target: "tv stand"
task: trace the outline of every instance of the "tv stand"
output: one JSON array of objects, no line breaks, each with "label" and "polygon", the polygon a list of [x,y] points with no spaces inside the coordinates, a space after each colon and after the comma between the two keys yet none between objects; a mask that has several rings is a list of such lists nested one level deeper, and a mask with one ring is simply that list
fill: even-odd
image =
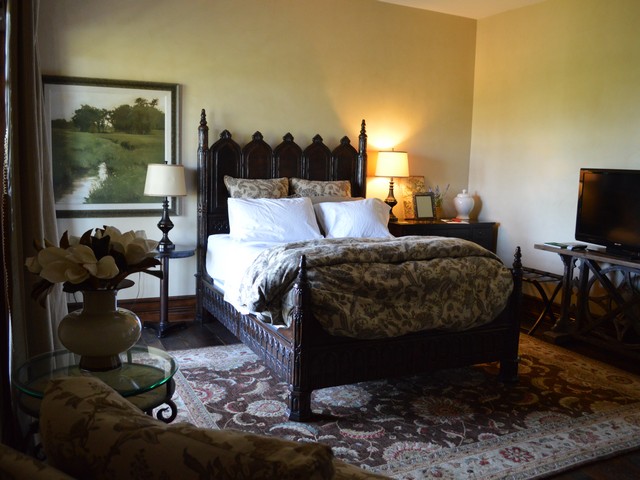
[{"label": "tv stand", "polygon": [[[552,328],[552,334],[572,336],[640,359],[640,280],[640,258],[636,257],[613,255],[608,252],[589,250],[577,250],[559,249],[536,243],[533,248],[559,254],[564,266],[560,316]],[[575,267],[579,267],[578,276],[574,278]],[[573,320],[571,316],[572,309],[575,313]]]},{"label": "tv stand", "polygon": [[617,248],[613,247],[606,247],[605,252],[609,256],[626,259],[632,261],[636,261],[640,262],[640,252],[631,251]]}]

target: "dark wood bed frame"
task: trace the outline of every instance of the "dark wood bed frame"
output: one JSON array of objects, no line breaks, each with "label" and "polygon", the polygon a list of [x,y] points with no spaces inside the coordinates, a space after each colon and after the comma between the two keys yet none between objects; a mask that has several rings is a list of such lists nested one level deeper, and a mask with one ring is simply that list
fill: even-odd
[{"label": "dark wood bed frame", "polygon": [[513,268],[514,288],[507,306],[494,321],[484,326],[461,332],[426,331],[393,338],[363,340],[329,335],[321,327],[310,308],[310,290],[306,280],[305,261],[302,257],[295,288],[297,300],[291,327],[277,329],[249,315],[242,315],[223,299],[223,293],[215,287],[205,268],[208,235],[229,232],[227,204],[228,193],[223,181],[224,175],[246,178],[294,177],[315,180],[351,180],[353,196],[366,196],[367,139],[365,121],[362,121],[357,151],[344,136],[339,145],[331,151],[317,134],[306,149],[299,148],[290,132],[286,134],[280,144],[273,148],[268,145],[258,131],[243,148],[234,141],[230,132],[224,130],[217,141],[209,147],[206,115],[203,108],[198,131],[198,238],[197,261],[197,313],[199,321],[206,321],[212,316],[227,327],[237,338],[252,349],[281,381],[287,381],[290,387],[289,419],[297,421],[306,421],[312,418],[311,393],[316,389],[370,380],[417,374],[433,370],[496,361],[500,362],[500,381],[517,382],[519,330],[522,276],[520,249],[516,249]]}]

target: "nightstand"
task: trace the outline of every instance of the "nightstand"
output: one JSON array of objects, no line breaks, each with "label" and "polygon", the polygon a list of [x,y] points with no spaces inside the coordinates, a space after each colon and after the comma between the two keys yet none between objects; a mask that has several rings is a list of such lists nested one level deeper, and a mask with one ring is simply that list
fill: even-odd
[{"label": "nightstand", "polygon": [[169,274],[169,259],[186,258],[195,255],[195,247],[189,247],[176,245],[174,250],[157,253],[156,258],[160,259],[163,276],[160,286],[160,320],[158,323],[154,322],[145,322],[144,327],[153,329],[157,331],[157,337],[162,338],[172,330],[186,327],[185,322],[178,322],[170,323],[168,320],[168,310]]},{"label": "nightstand", "polygon": [[497,224],[494,222],[484,222],[473,220],[465,221],[469,223],[448,223],[442,220],[416,220],[407,219],[389,223],[389,230],[395,237],[413,235],[436,236],[454,237],[466,239],[474,242],[482,246],[495,253],[496,249],[496,244]]}]

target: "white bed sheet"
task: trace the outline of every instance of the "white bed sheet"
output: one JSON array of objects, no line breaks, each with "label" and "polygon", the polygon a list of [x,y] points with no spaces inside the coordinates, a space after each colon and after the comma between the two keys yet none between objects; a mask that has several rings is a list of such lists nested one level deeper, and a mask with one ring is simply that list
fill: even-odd
[{"label": "white bed sheet", "polygon": [[229,234],[209,235],[207,246],[206,260],[205,264],[207,272],[212,278],[215,286],[224,292],[224,299],[242,313],[247,313],[237,305],[237,295],[240,283],[245,271],[260,253],[266,249],[283,244],[279,242],[239,241],[231,238]]}]

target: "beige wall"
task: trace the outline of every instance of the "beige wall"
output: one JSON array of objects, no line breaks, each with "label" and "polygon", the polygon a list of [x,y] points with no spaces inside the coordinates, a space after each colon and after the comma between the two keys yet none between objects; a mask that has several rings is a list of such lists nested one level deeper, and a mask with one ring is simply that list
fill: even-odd
[{"label": "beige wall", "polygon": [[[277,141],[289,130],[301,145],[319,132],[330,146],[347,133],[355,144],[362,118],[367,120],[370,151],[393,147],[409,151],[411,174],[426,176],[427,185],[451,183],[453,191],[466,187],[468,179],[472,113],[476,22],[469,19],[381,3],[376,0],[151,0],[41,0],[39,39],[43,74],[177,83],[181,85],[181,160],[190,172],[190,193],[181,217],[172,217],[175,227],[170,236],[176,243],[194,243],[196,234],[196,204],[195,183],[197,128],[201,108],[207,109],[212,140],[224,129],[230,129],[236,138],[244,141],[256,130],[260,130],[268,141]],[[130,219],[81,219],[60,221],[60,228],[78,232],[108,222],[125,229],[142,228],[154,235],[157,218]],[[170,294],[178,295],[194,293],[195,260],[191,259],[172,260]],[[157,280],[145,275],[140,291],[123,292],[127,296],[157,296]],[[368,196],[386,197],[388,180],[372,178]],[[454,212],[450,197],[447,209]]]},{"label": "beige wall", "polygon": [[483,208],[480,216],[501,222],[498,250],[503,259],[509,258],[515,245],[522,245],[525,264],[561,273],[561,263],[556,255],[534,250],[533,243],[574,240],[579,167],[640,168],[640,44],[638,33],[640,22],[640,2],[633,0],[551,0],[539,4],[480,20],[478,25],[474,111],[470,180],[471,191],[482,198]]}]

